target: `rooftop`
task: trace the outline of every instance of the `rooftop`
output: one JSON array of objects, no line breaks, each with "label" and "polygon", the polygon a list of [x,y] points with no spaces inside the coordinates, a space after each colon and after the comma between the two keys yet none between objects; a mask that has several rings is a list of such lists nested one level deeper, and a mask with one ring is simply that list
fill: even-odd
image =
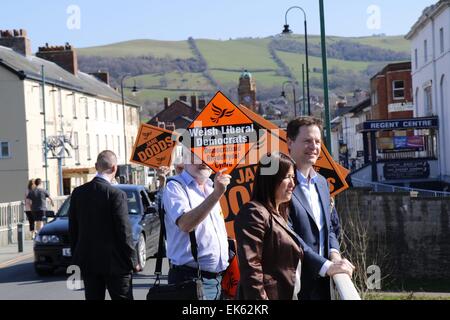
[{"label": "rooftop", "polygon": [[[78,71],[76,76],[52,62],[33,56],[25,56],[18,53],[7,47],[0,46],[0,65],[17,75],[22,80],[28,79],[40,82],[42,81],[41,67],[44,66],[45,80],[47,84],[57,86],[69,90],[78,92],[111,101],[117,103],[122,103],[121,94],[110,86],[91,75]],[[140,106],[129,99],[125,99],[127,105],[138,107]]]}]

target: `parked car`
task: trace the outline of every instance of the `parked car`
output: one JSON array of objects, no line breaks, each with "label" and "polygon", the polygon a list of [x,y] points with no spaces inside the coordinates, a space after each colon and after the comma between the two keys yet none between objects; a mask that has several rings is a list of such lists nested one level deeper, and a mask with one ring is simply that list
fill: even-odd
[{"label": "parked car", "polygon": [[[71,261],[71,253],[68,228],[68,217],[70,202],[70,196],[63,204],[55,216],[54,212],[47,212],[47,218],[54,218],[54,220],[44,226],[34,240],[34,261],[35,271],[40,275],[47,275],[52,273],[59,267],[66,267],[70,265]],[[118,188],[122,190],[127,194],[127,198],[129,213],[129,218],[132,230],[133,239],[138,255],[139,263],[144,267],[148,257],[156,255],[158,248],[160,229],[160,221],[156,210],[149,198],[147,189],[143,186],[131,185],[117,185]]]}]

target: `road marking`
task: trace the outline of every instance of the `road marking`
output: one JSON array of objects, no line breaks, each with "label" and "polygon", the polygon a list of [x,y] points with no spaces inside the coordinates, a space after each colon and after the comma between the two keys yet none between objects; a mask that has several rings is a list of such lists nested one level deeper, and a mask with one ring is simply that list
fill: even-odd
[{"label": "road marking", "polygon": [[30,258],[33,256],[33,253],[28,253],[30,254],[23,255],[7,261],[2,263],[0,263],[0,269],[10,266],[18,262],[29,259]]}]

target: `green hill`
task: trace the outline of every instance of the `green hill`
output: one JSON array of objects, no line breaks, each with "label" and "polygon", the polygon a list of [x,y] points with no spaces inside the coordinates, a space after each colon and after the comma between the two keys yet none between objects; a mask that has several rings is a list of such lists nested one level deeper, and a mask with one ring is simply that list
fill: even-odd
[{"label": "green hill", "polygon": [[[133,75],[125,83],[128,88],[136,83],[140,89],[136,99],[150,109],[160,108],[164,97],[175,99],[181,95],[189,95],[193,94],[210,96],[220,89],[231,98],[235,98],[239,76],[244,69],[252,73],[257,85],[258,99],[263,101],[279,95],[282,83],[287,80],[302,81],[301,66],[305,62],[304,37],[300,35],[292,35],[288,37],[279,37],[230,39],[226,41],[191,38],[185,41],[136,40],[101,46],[79,49],[80,67],[83,71],[92,72],[102,69],[110,72],[113,85],[118,86],[120,80],[125,73]],[[370,77],[388,63],[410,60],[410,43],[401,36],[343,37],[329,36],[327,40],[327,52],[331,95],[346,95],[356,89],[368,89]],[[314,95],[321,96],[322,82],[320,37],[312,35],[308,38],[309,43],[311,91]]]}]

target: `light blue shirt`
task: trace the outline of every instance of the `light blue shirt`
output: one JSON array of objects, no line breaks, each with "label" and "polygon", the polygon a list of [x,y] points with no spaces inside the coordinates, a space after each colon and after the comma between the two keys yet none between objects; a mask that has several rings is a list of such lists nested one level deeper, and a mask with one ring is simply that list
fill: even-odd
[{"label": "light blue shirt", "polygon": [[[325,228],[326,224],[324,219],[325,219],[320,201],[319,195],[316,188],[315,184],[317,183],[318,176],[315,170],[310,170],[309,178],[305,177],[301,172],[302,171],[297,170],[297,178],[300,186],[308,201],[314,217],[314,220],[318,228],[319,232],[319,254],[324,257],[325,247],[325,238],[326,232]],[[332,262],[328,260],[324,264],[320,270],[319,273],[320,276],[324,277],[329,268],[332,264]],[[336,250],[331,248],[330,253],[333,251],[339,252]]]},{"label": "light blue shirt", "polygon": [[[167,184],[163,194],[163,205],[166,211],[165,220],[167,239],[167,255],[173,265],[186,265],[196,268],[197,266],[192,255],[189,234],[179,229],[176,222],[185,212],[188,212],[200,205],[213,191],[213,183],[209,178],[204,187],[205,193],[201,191],[196,181],[187,171],[183,171],[180,177],[185,182],[186,192],[178,182],[171,181]],[[224,220],[219,203],[217,203],[209,214],[195,229],[196,239],[198,247],[198,259],[201,270],[215,273],[224,271],[228,266],[228,257],[229,259],[227,234]],[[187,191],[189,198],[187,198],[186,191]],[[190,208],[189,199],[192,205]]]},{"label": "light blue shirt", "polygon": [[315,186],[318,177],[316,172],[313,170],[310,171],[309,179],[303,175],[299,170],[297,173],[298,181],[300,186],[308,201],[313,214],[316,225],[320,233],[320,241],[319,254],[324,257],[325,247],[325,230],[324,228],[325,224],[324,217],[322,213],[322,208],[320,202],[319,195]]}]

